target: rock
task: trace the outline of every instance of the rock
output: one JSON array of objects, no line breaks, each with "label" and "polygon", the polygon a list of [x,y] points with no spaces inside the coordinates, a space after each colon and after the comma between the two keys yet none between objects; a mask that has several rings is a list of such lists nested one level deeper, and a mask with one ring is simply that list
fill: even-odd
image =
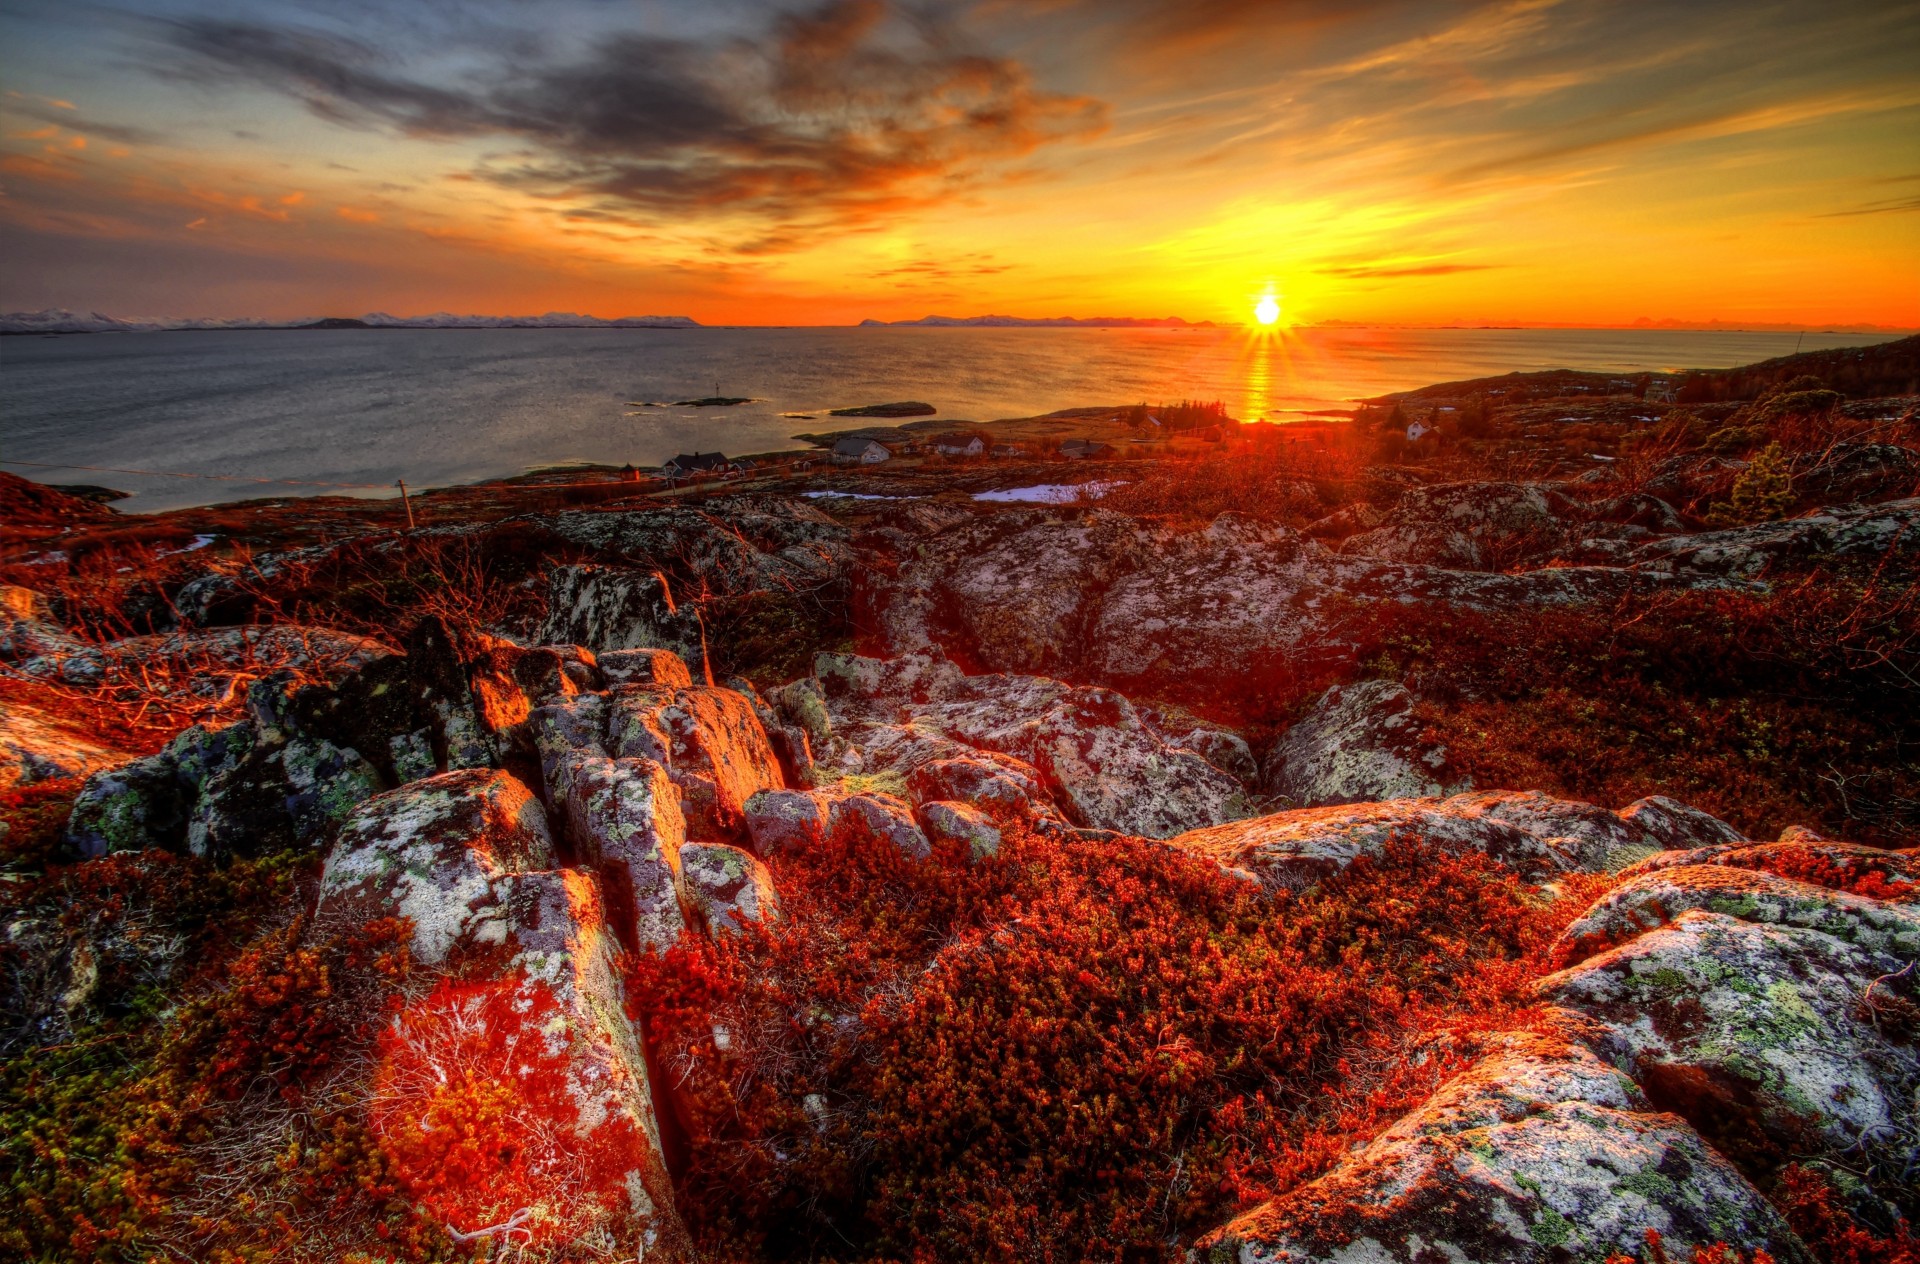
[{"label": "rock", "polygon": [[828,837],[831,798],[818,792],[790,790],[764,790],[750,797],[744,811],[747,828],[755,851],[762,856],[773,856],[790,849],[801,851],[817,850]]},{"label": "rock", "polygon": [[688,833],[679,791],[661,765],[647,759],[625,758],[614,760],[596,750],[576,752],[564,779],[568,789],[559,809],[565,834],[579,857],[597,873],[614,932],[627,948],[636,952],[650,946],[664,951],[675,944],[686,925],[681,906],[680,860]]},{"label": "rock", "polygon": [[1466,787],[1463,779],[1453,778],[1451,787],[1439,780],[1448,773],[1445,747],[1424,739],[1413,713],[1414,696],[1399,683],[1379,679],[1330,688],[1306,715],[1289,728],[1267,757],[1264,784],[1268,792],[1303,807],[1438,795]]},{"label": "rock", "polygon": [[1920,883],[1920,849],[1890,850],[1843,842],[1823,840],[1789,840],[1772,843],[1734,842],[1682,850],[1672,850],[1650,856],[1624,871],[1622,877],[1633,878],[1642,874],[1681,865],[1714,865],[1781,872],[1796,877],[1814,874],[1807,880],[1822,881],[1827,873],[1843,882],[1852,882],[1871,872],[1885,873],[1895,881]]},{"label": "rock", "polygon": [[784,788],[783,776],[766,734],[747,699],[734,691],[705,687],[681,688],[656,712],[670,742],[669,772],[693,806],[689,814],[689,828],[697,838],[745,837],[745,803],[761,790]]},{"label": "rock", "polygon": [[412,924],[412,958],[431,967],[446,962],[457,948],[503,944],[509,932],[505,879],[511,875],[553,866],[553,840],[541,805],[522,783],[505,772],[467,770],[440,775],[374,798],[356,808],[328,854],[321,874],[318,915],[324,924],[352,928],[384,916],[406,917]]},{"label": "rock", "polygon": [[664,689],[692,686],[693,682],[684,660],[671,650],[637,648],[607,651],[598,655],[598,664],[609,685],[635,684]]},{"label": "rock", "polygon": [[[1743,916],[1692,909],[1650,932],[1540,981],[1542,997],[1607,1025],[1609,1049],[1660,1106],[1686,1116],[1724,1146],[1744,1151],[1759,1139],[1797,1154],[1838,1158],[1843,1152],[1893,1149],[1920,1124],[1920,1049],[1877,1024],[1864,994],[1877,979],[1889,999],[1911,1005],[1920,988],[1893,976],[1905,964],[1892,956],[1815,929],[1745,920]],[[1825,916],[1839,925],[1849,910],[1811,913],[1806,892],[1777,886],[1763,895],[1750,890],[1751,910],[1803,921]],[[1613,911],[1624,921],[1636,917],[1629,905]],[[1862,939],[1878,933],[1862,926],[1853,936]],[[1732,906],[1745,912],[1744,897]]]},{"label": "rock", "polygon": [[1347,505],[1303,528],[1303,534],[1316,538],[1338,540],[1379,527],[1386,518],[1386,512],[1370,502],[1361,501]]},{"label": "rock", "polygon": [[916,767],[907,775],[908,788],[917,802],[950,800],[968,803],[994,819],[1027,821],[1054,815],[1037,770],[1023,761],[993,752],[983,751],[963,757],[937,760]]},{"label": "rock", "polygon": [[1517,1033],[1505,1038],[1505,1047],[1447,1082],[1424,1104],[1322,1178],[1238,1218],[1200,1243],[1198,1258],[1254,1264],[1437,1264],[1537,1264],[1565,1260],[1597,1260],[1617,1252],[1638,1258],[1648,1229],[1660,1232],[1674,1260],[1719,1242],[1764,1248],[1783,1264],[1813,1264],[1809,1253],[1763,1196],[1683,1120],[1654,1111],[1632,1080],[1563,1037]]},{"label": "rock", "polygon": [[0,792],[50,779],[84,776],[128,761],[129,755],[76,734],[41,711],[12,702],[0,711]]},{"label": "rock", "polygon": [[77,795],[66,830],[67,845],[79,856],[90,859],[116,853],[154,849],[183,850],[190,801],[178,785],[172,760],[158,753],[91,776]]},{"label": "rock", "polygon": [[1572,868],[1586,872],[1618,871],[1654,852],[1661,844],[1623,815],[1583,801],[1557,799],[1538,791],[1488,791],[1455,795],[1444,802],[1449,812],[1500,821],[1552,842],[1559,853],[1570,858]]},{"label": "rock", "polygon": [[1253,784],[1259,780],[1259,768],[1248,742],[1238,734],[1227,730],[1212,728],[1195,728],[1182,737],[1173,740],[1175,745],[1195,753],[1215,768],[1227,773],[1243,784]]},{"label": "rock", "polygon": [[1716,817],[1666,796],[1656,795],[1641,799],[1618,812],[1622,819],[1643,834],[1648,842],[1663,849],[1687,848],[1740,840],[1743,836],[1737,829]]},{"label": "rock", "polygon": [[[1196,753],[1168,741],[1126,697],[1110,689],[1074,686],[1042,677],[1006,675],[968,676],[939,654],[919,653],[888,660],[822,654],[815,663],[832,729],[831,758],[845,761],[849,751],[858,751],[858,765],[865,773],[896,772],[911,779],[920,768],[940,763],[956,774],[967,772],[960,761],[986,759],[1020,785],[996,787],[991,798],[1016,811],[1021,797],[1089,827],[1153,837],[1238,818],[1248,810],[1245,786]],[[987,787],[942,786],[934,774],[919,796],[974,801]]]},{"label": "rock", "polygon": [[[537,798],[507,773],[465,769],[418,782],[364,803],[343,828],[322,872],[316,922],[353,927],[383,916],[410,920],[416,961],[445,970],[449,977],[427,997],[409,997],[388,1021],[374,1073],[371,1124],[377,1137],[414,1137],[434,1126],[432,1107],[450,1076],[459,1076],[497,1087],[507,1118],[478,1125],[502,1129],[516,1140],[503,1161],[481,1146],[465,1174],[485,1191],[491,1162],[514,1163],[532,1198],[523,1209],[502,1209],[562,1250],[615,1240],[671,1255],[684,1248],[684,1232],[675,1217],[640,1036],[628,1020],[606,930],[609,921],[588,876],[552,869],[552,842]],[[470,1235],[497,1222],[452,1224],[452,1230]],[[462,1038],[477,1023],[484,1024],[484,1042]]]},{"label": "rock", "polygon": [[1637,527],[1647,532],[1664,534],[1682,532],[1686,526],[1672,505],[1656,496],[1640,493],[1630,493],[1591,503],[1586,507],[1585,516],[1591,522]]},{"label": "rock", "polygon": [[1920,956],[1920,909],[1828,889],[1759,870],[1712,865],[1677,865],[1646,871],[1612,889],[1563,932],[1552,949],[1555,969],[1563,969],[1664,926],[1689,910],[1707,910],[1759,924],[1815,930],[1866,949],[1904,959]]},{"label": "rock", "polygon": [[548,575],[547,601],[550,613],[540,633],[546,641],[579,643],[602,653],[652,647],[666,649],[685,659],[703,660],[701,628],[695,612],[678,607],[664,574],[595,564],[554,567]]},{"label": "rock", "polygon": [[703,920],[709,934],[737,933],[746,922],[770,919],[778,914],[778,900],[768,868],[746,851],[724,844],[689,843],[680,848],[680,866],[687,894]]},{"label": "rock", "polygon": [[1288,811],[1179,834],[1169,844],[1212,860],[1227,870],[1251,873],[1270,886],[1299,890],[1345,868],[1360,856],[1379,857],[1396,836],[1452,850],[1482,852],[1531,879],[1541,880],[1574,867],[1572,850],[1490,817],[1449,812],[1445,800],[1412,799]]},{"label": "rock", "polygon": [[829,833],[836,841],[845,844],[863,835],[890,844],[908,858],[922,860],[932,855],[930,842],[915,820],[908,804],[893,796],[876,793],[859,793],[832,800],[829,806]]},{"label": "rock", "polygon": [[1567,531],[1557,511],[1567,506],[1557,493],[1540,484],[1497,483],[1451,483],[1410,489],[1399,499],[1378,528],[1347,538],[1342,553],[1465,570],[1495,570],[1551,552],[1566,540]]},{"label": "rock", "polygon": [[253,680],[276,671],[295,670],[306,680],[336,680],[393,652],[372,639],[323,628],[275,624],[133,637],[101,644],[41,644],[39,655],[20,662],[21,674],[84,688],[124,686],[148,688],[155,679],[194,698],[220,704]]},{"label": "rock", "polygon": [[1831,507],[1795,518],[1718,531],[1656,539],[1640,546],[1634,555],[1636,569],[1651,573],[1757,579],[1782,564],[1803,565],[1830,558],[1873,559],[1892,555],[1911,565],[1911,556],[1920,552],[1920,497],[1873,505]]},{"label": "rock", "polygon": [[984,813],[964,803],[934,801],[920,804],[918,817],[931,841],[965,844],[972,858],[978,860],[998,853],[1002,839],[1001,832]]},{"label": "rock", "polygon": [[1881,443],[1855,444],[1834,444],[1810,470],[1796,478],[1796,488],[1803,494],[1816,495],[1828,504],[1855,501],[1871,502],[1885,498],[1920,496],[1920,455],[1911,448]]},{"label": "rock", "polygon": [[1141,722],[1128,699],[1115,691],[1091,687],[1076,689],[1053,706],[1036,723],[1024,753],[1058,792],[1072,818],[1088,826],[1151,838],[1165,838],[1202,824],[1244,818],[1250,807],[1242,785],[1195,753],[1168,745]]},{"label": "rock", "polygon": [[1490,791],[1461,794],[1444,799],[1416,798],[1291,810],[1185,833],[1170,839],[1172,845],[1209,857],[1230,871],[1252,873],[1271,886],[1299,889],[1343,868],[1360,856],[1381,856],[1389,840],[1397,835],[1454,850],[1482,852],[1533,881],[1546,881],[1559,872],[1602,872],[1633,861],[1658,845],[1630,820],[1592,804],[1552,798],[1538,792]]}]

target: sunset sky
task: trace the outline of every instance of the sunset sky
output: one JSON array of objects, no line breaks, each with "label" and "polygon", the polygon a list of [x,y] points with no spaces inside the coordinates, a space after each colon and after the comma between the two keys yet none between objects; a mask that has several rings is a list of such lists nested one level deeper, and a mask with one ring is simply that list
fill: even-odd
[{"label": "sunset sky", "polygon": [[1140,315],[1241,322],[1270,290],[1290,321],[1619,324],[1652,321],[1920,326],[1920,3],[1584,0],[1436,3],[1383,0],[843,0],[786,6],[742,0],[148,0],[0,0],[1,309],[60,307],[128,315],[296,317],[387,312],[686,314],[708,323],[838,323],[929,314]]}]

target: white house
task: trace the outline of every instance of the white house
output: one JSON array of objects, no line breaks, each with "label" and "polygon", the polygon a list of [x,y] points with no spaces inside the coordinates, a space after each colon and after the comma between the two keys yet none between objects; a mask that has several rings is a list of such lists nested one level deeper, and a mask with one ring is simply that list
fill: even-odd
[{"label": "white house", "polygon": [[1433,430],[1423,419],[1415,419],[1406,426],[1406,436],[1409,441],[1417,441]]},{"label": "white house", "polygon": [[892,454],[884,445],[870,438],[845,438],[836,442],[832,450],[832,456],[835,463],[850,464],[875,464],[889,460]]},{"label": "white house", "polygon": [[963,457],[974,457],[982,455],[988,450],[987,438],[977,433],[955,433],[938,436],[930,441],[930,446],[940,455]]}]

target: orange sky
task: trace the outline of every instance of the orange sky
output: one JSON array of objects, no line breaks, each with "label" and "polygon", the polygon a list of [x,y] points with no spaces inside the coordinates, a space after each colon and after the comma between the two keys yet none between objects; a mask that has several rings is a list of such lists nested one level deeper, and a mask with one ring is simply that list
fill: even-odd
[{"label": "orange sky", "polygon": [[838,323],[939,314],[1154,315],[1241,322],[1267,291],[1298,321],[1625,324],[1638,320],[1920,327],[1920,5],[1896,3],[1392,3],[1385,0],[986,0],[921,7],[864,0],[787,7],[730,0],[387,5],[361,0],[153,0],[134,12],[63,1],[0,6],[9,88],[0,104],[1,308],[98,310],[117,315],[264,316],[419,312],[684,314],[709,323]]}]

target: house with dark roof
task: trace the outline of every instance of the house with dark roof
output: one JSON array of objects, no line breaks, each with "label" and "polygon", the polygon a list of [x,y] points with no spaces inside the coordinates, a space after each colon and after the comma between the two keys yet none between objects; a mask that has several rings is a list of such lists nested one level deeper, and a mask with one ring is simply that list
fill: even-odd
[{"label": "house with dark roof", "polygon": [[990,444],[986,436],[977,432],[967,433],[954,433],[937,436],[928,441],[928,445],[939,455],[959,457],[974,457],[983,455],[989,450]]},{"label": "house with dark roof", "polygon": [[1092,459],[1112,456],[1116,450],[1109,445],[1090,439],[1072,439],[1062,443],[1060,447],[1061,454],[1069,459]]},{"label": "house with dark roof", "polygon": [[886,461],[893,455],[886,446],[871,438],[850,437],[837,440],[832,449],[832,459],[839,464],[874,464]]},{"label": "house with dark roof", "polygon": [[684,478],[699,474],[718,474],[727,472],[734,468],[734,464],[720,452],[677,455],[660,467],[661,474],[668,478]]}]

